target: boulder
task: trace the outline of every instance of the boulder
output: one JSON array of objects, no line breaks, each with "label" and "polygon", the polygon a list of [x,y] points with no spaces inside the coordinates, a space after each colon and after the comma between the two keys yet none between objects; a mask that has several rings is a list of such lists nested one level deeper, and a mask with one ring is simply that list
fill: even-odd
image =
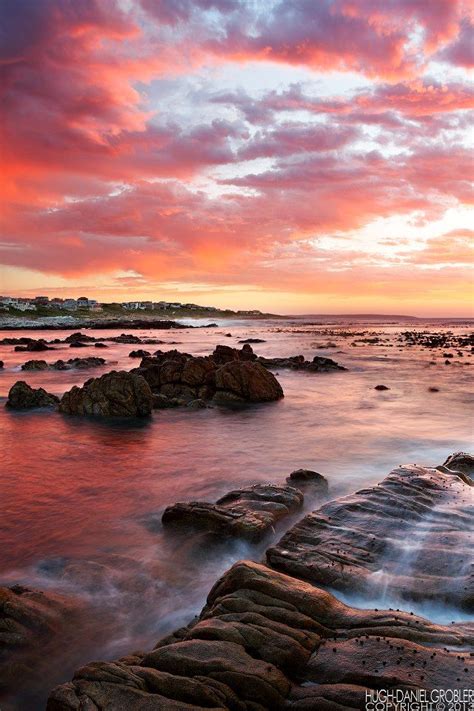
[{"label": "boulder", "polygon": [[221,345],[217,345],[210,357],[216,365],[222,365],[234,361],[248,361],[255,360],[257,357],[248,343],[240,349],[232,348],[231,346]]},{"label": "boulder", "polygon": [[47,362],[43,360],[30,360],[21,365],[21,370],[28,371],[32,371],[47,370],[48,366]]},{"label": "boulder", "polygon": [[242,361],[231,361],[217,369],[215,373],[215,393],[212,400],[220,404],[245,403],[252,403],[272,401],[278,400],[284,396],[281,386],[275,377],[259,363]]},{"label": "boulder", "polygon": [[474,475],[474,456],[468,453],[462,452],[456,452],[448,457],[441,467],[448,469],[448,470],[469,475]]},{"label": "boulder", "polygon": [[143,349],[136,349],[138,350],[133,350],[129,353],[129,357],[134,358],[143,358],[148,357],[152,354],[150,352]]},{"label": "boulder", "polygon": [[375,390],[380,391],[384,391],[389,390],[391,389],[387,386],[383,384],[379,384],[374,387]]},{"label": "boulder", "polygon": [[98,367],[104,365],[107,361],[104,359],[99,357],[89,356],[90,357],[68,359],[67,361],[59,360],[51,364],[51,368],[58,370],[81,369],[87,369],[93,367]]},{"label": "boulder", "polygon": [[162,519],[163,526],[199,529],[211,533],[233,537],[240,537],[254,542],[259,540],[282,518],[298,510],[303,505],[303,495],[298,489],[288,486],[279,486],[268,484],[259,484],[253,486],[232,491],[221,498],[214,504],[203,502],[178,503],[165,509]]},{"label": "boulder", "polygon": [[326,478],[318,472],[305,469],[299,469],[292,472],[287,479],[287,483],[291,486],[302,487],[316,489],[323,494],[328,494],[328,483]]},{"label": "boulder", "polygon": [[153,395],[148,384],[144,378],[139,375],[122,371],[112,371],[98,378],[91,378],[81,387],[74,387],[63,395],[58,409],[64,414],[127,417],[141,417],[150,415],[153,407]]},{"label": "boulder", "polygon": [[11,388],[9,392],[8,399],[5,406],[10,409],[20,410],[37,408],[54,407],[59,403],[59,398],[43,389],[44,388],[33,389],[25,381],[17,381]]},{"label": "boulder", "polygon": [[276,569],[317,584],[348,593],[364,595],[371,599],[378,596],[389,601],[402,599],[447,604],[467,610],[474,611],[474,583],[471,536],[474,532],[474,515],[471,490],[465,480],[465,474],[412,465],[408,465],[395,470],[378,485],[330,502],[306,516],[285,534],[279,543],[267,550],[267,560]]}]

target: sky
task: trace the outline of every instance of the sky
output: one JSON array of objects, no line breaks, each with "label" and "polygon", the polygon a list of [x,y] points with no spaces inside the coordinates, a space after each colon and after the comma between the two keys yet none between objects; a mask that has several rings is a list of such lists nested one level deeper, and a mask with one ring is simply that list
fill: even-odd
[{"label": "sky", "polygon": [[137,0],[0,0],[0,65],[2,74],[0,268],[0,293],[14,295],[87,296],[105,301],[145,299],[181,301],[239,309],[255,308],[280,313],[399,313],[441,317],[474,315],[472,179],[474,170],[472,143],[474,40],[474,4],[461,0]]}]

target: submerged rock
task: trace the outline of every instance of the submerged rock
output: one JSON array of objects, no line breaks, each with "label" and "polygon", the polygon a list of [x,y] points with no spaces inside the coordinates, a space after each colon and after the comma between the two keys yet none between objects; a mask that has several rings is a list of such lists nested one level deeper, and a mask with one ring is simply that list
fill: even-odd
[{"label": "submerged rock", "polygon": [[[365,708],[365,690],[401,687],[467,689],[474,669],[474,660],[460,651],[474,642],[472,629],[459,624],[443,627],[404,612],[360,610],[346,606],[329,593],[254,562],[242,561],[233,566],[214,586],[198,619],[157,644],[151,652],[132,655],[115,662],[94,662],[77,671],[72,681],[55,689],[50,696],[46,711],[77,711],[82,708],[116,711],[207,709],[230,711],[342,711]],[[449,646],[453,652],[443,651],[442,646]]]},{"label": "submerged rock", "polygon": [[9,392],[8,399],[5,406],[10,409],[20,410],[37,408],[54,407],[59,403],[59,398],[43,389],[44,388],[33,389],[24,381],[17,381],[11,388]]},{"label": "submerged rock", "polygon": [[139,375],[122,371],[112,371],[100,377],[90,379],[81,387],[74,387],[63,395],[59,408],[60,412],[73,415],[89,415],[127,417],[141,417],[150,415],[153,407],[153,395],[148,384],[144,378]]},{"label": "submerged rock", "polygon": [[25,345],[19,345],[15,346],[14,350],[18,352],[27,352],[25,351],[35,352],[53,350],[45,341],[44,339],[35,340],[33,339],[28,339]]},{"label": "submerged rock", "polygon": [[387,386],[383,384],[379,384],[374,387],[375,390],[382,391],[390,390],[391,389]]},{"label": "submerged rock", "polygon": [[288,486],[279,486],[268,484],[259,484],[253,486],[232,491],[221,498],[214,504],[202,502],[178,503],[165,509],[162,519],[163,526],[168,526],[193,528],[228,536],[241,537],[251,541],[260,540],[268,530],[272,528],[278,520],[299,509],[303,503],[303,495],[298,489]]},{"label": "submerged rock", "polygon": [[269,358],[259,357],[257,362],[269,369],[282,368],[296,370],[301,370],[309,372],[320,372],[343,371],[347,369],[330,358],[316,356],[310,361],[305,360],[303,354],[294,356],[279,358]]},{"label": "submerged rock", "polygon": [[436,601],[474,611],[474,583],[471,536],[474,531],[474,514],[471,491],[463,479],[466,475],[413,465],[397,468],[378,485],[328,503],[308,515],[285,534],[279,543],[267,551],[267,559],[272,566],[284,572],[334,589],[352,593],[356,592],[371,598],[384,593],[391,598],[402,598],[420,601]]}]

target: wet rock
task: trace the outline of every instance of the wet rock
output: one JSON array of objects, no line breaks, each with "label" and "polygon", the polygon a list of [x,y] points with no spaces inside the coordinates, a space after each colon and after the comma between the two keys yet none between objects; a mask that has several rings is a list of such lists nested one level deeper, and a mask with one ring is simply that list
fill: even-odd
[{"label": "wet rock", "polygon": [[436,601],[473,611],[474,607],[474,577],[472,571],[472,546],[468,540],[474,531],[474,512],[468,498],[469,488],[461,476],[446,469],[446,473],[430,468],[408,465],[396,469],[378,485],[328,503],[308,515],[286,533],[279,543],[267,551],[267,559],[272,566],[284,572],[334,589],[352,593],[356,592],[371,598],[382,593],[393,599],[400,598],[421,601]]},{"label": "wet rock", "polygon": [[299,487],[311,487],[311,489],[316,489],[324,494],[328,494],[328,483],[326,478],[318,472],[305,469],[299,469],[292,472],[287,479],[287,484]]},{"label": "wet rock", "polygon": [[380,391],[384,391],[389,390],[391,389],[387,386],[382,384],[378,384],[380,385],[375,386],[374,389]]},{"label": "wet rock", "polygon": [[33,371],[48,370],[48,363],[43,360],[30,360],[21,365],[21,370],[28,371]]},{"label": "wet rock", "polygon": [[129,353],[129,357],[134,358],[143,358],[151,356],[150,352],[143,349],[136,349],[138,350],[134,350]]},{"label": "wet rock", "polygon": [[163,525],[185,528],[193,528],[221,535],[244,538],[251,541],[258,541],[282,518],[299,509],[303,503],[303,495],[298,489],[288,486],[279,486],[268,484],[260,484],[254,486],[235,490],[222,497],[214,504],[203,502],[178,503],[165,509],[162,519]]},{"label": "wet rock", "polygon": [[38,657],[50,653],[53,646],[58,643],[58,638],[66,624],[76,620],[78,610],[76,604],[72,600],[50,592],[44,593],[17,585],[10,587],[0,587],[0,687],[2,694],[11,689],[18,691],[21,678],[26,674],[30,683],[38,665]]},{"label": "wet rock", "polygon": [[246,338],[248,339],[239,340],[238,343],[243,344],[251,344],[266,343],[265,339],[257,338]]},{"label": "wet rock", "polygon": [[271,369],[281,368],[306,371],[311,372],[320,372],[343,371],[347,369],[332,359],[319,356],[315,356],[312,361],[306,361],[303,355],[297,355],[283,358],[269,358],[259,357],[257,362],[265,367]]},{"label": "wet rock", "polygon": [[284,394],[279,382],[268,370],[258,363],[239,361],[232,361],[217,369],[215,375],[215,392],[213,399],[216,403],[223,404],[255,403],[273,401],[283,398]]},{"label": "wet rock", "polygon": [[165,409],[177,407],[182,406],[185,402],[176,398],[168,398],[167,396],[160,394],[153,394],[153,409]]},{"label": "wet rock", "polygon": [[110,347],[106,344],[101,342],[96,342],[95,344],[94,342],[94,347],[97,348],[102,349]]},{"label": "wet rock", "polygon": [[76,332],[71,334],[64,339],[64,343],[71,343],[84,342],[84,343],[88,342],[90,343],[95,341],[95,338],[89,335],[80,332]]},{"label": "wet rock", "polygon": [[186,407],[190,409],[194,409],[196,410],[201,409],[205,409],[209,407],[210,407],[203,399],[197,398],[199,399],[192,400],[187,403],[186,402]]},{"label": "wet rock", "polygon": [[440,471],[455,472],[464,475],[463,480],[470,485],[473,485],[472,477],[474,474],[474,458],[471,454],[463,452],[458,452],[449,456],[441,466],[437,467]]},{"label": "wet rock", "polygon": [[90,357],[68,359],[67,361],[59,360],[51,364],[51,368],[58,370],[85,369],[102,366],[106,363],[105,359],[99,357],[89,356]]},{"label": "wet rock", "polygon": [[141,417],[150,415],[153,407],[153,395],[148,384],[144,378],[139,375],[122,371],[112,371],[100,377],[90,379],[81,387],[74,387],[63,395],[58,409],[64,414],[127,417]]},{"label": "wet rock", "polygon": [[0,360],[0,369],[3,369],[4,367],[4,361],[2,360]]},{"label": "wet rock", "polygon": [[24,345],[19,345],[15,346],[14,350],[18,352],[27,352],[25,351],[34,352],[38,352],[42,351],[53,350],[45,341],[44,339],[35,340],[31,339]]},{"label": "wet rock", "polygon": [[74,341],[73,343],[72,341],[69,345],[70,348],[86,348],[90,345],[89,344],[81,341]]},{"label": "wet rock", "polygon": [[233,348],[225,345],[217,345],[210,357],[216,365],[223,365],[230,362],[237,361],[251,361],[256,359],[257,357],[254,353],[250,345],[247,343],[240,349]]},{"label": "wet rock", "polygon": [[37,408],[54,407],[59,403],[59,398],[43,389],[44,388],[33,389],[25,381],[17,381],[11,388],[9,392],[8,399],[5,406],[10,409],[20,410]]},{"label": "wet rock", "polygon": [[[459,651],[473,643],[472,628],[460,624],[444,627],[404,612],[361,610],[346,606],[328,592],[254,562],[240,560],[214,586],[198,619],[160,642],[148,653],[128,656],[117,662],[95,662],[77,671],[72,681],[55,689],[49,699],[47,711],[77,711],[86,698],[91,709],[139,711],[146,708],[182,711],[186,708],[234,711],[344,711],[353,708],[365,708],[365,690],[403,686],[423,688],[448,688],[467,689],[474,666],[474,660]],[[453,648],[452,653],[442,652],[442,645]]]},{"label": "wet rock", "polygon": [[439,392],[439,388],[432,386],[428,388],[428,391],[431,392]]}]

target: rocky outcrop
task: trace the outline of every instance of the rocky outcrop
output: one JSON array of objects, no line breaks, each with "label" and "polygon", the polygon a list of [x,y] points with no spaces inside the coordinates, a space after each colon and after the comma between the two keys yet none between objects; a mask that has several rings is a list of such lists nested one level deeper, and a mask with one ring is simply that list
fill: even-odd
[{"label": "rocky outcrop", "polygon": [[295,355],[297,356],[270,358],[259,357],[257,362],[267,368],[272,369],[280,368],[305,371],[310,372],[320,372],[343,371],[347,369],[340,365],[335,361],[330,358],[316,356],[310,361],[305,360],[304,356],[300,355]]},{"label": "rocky outcrop", "polygon": [[9,392],[8,399],[5,406],[10,409],[19,410],[50,407],[55,407],[59,402],[59,398],[43,389],[44,388],[33,389],[24,381],[17,381],[11,388]]},{"label": "rocky outcrop", "polygon": [[61,413],[73,415],[86,415],[124,417],[143,417],[151,414],[153,403],[153,395],[148,384],[144,378],[139,375],[122,371],[112,371],[100,377],[90,379],[81,387],[74,387],[63,395],[59,408]]},{"label": "rocky outcrop", "polygon": [[220,404],[227,404],[247,402],[252,403],[274,401],[284,396],[281,386],[275,377],[259,363],[240,361],[232,361],[217,369],[215,375],[215,393],[212,400]]},{"label": "rocky outcrop", "polygon": [[167,508],[163,514],[162,521],[164,526],[199,529],[211,533],[233,537],[240,537],[254,542],[259,540],[281,519],[298,510],[303,505],[303,495],[298,489],[288,486],[279,486],[268,484],[260,484],[232,491],[221,498],[214,504],[203,502],[178,503]]},{"label": "rocky outcrop", "polygon": [[136,349],[138,350],[133,350],[129,353],[129,357],[132,358],[145,358],[151,356],[150,352],[143,349]]},{"label": "rocky outcrop", "polygon": [[28,360],[21,366],[21,370],[28,371],[36,371],[47,370],[49,366],[47,362],[43,360]]},{"label": "rocky outcrop", "polygon": [[58,370],[85,369],[102,366],[107,362],[104,358],[90,356],[92,357],[78,358],[72,358],[65,361],[61,359],[49,364],[43,360],[30,360],[24,363],[21,367],[22,370],[31,371],[45,370],[49,369]]},{"label": "rocky outcrop", "polygon": [[469,541],[474,531],[474,513],[472,491],[464,479],[466,475],[413,465],[397,468],[378,485],[328,503],[308,515],[285,534],[281,541],[267,551],[267,561],[278,570],[337,590],[365,595],[370,599],[380,595],[390,600],[403,598],[420,601],[436,601],[474,611],[474,568],[472,560],[472,545]]},{"label": "rocky outcrop", "polygon": [[220,404],[236,404],[272,401],[283,397],[283,392],[276,378],[259,364],[254,362],[255,356],[248,345],[241,351],[225,346],[219,346],[210,357],[197,357],[174,350],[166,352],[157,351],[153,357],[143,359],[139,368],[131,371],[144,377],[154,394],[163,395],[170,399],[179,399],[184,404],[196,399],[211,400]]},{"label": "rocky outcrop", "polygon": [[14,350],[18,352],[28,352],[26,351],[35,352],[53,350],[46,342],[44,339],[40,339],[36,340],[32,339],[28,339],[27,343],[24,345],[19,345],[15,346]]},{"label": "rocky outcrop", "polygon": [[365,708],[365,690],[382,688],[448,688],[467,689],[474,669],[474,660],[462,651],[474,642],[473,629],[459,624],[443,627],[404,612],[359,610],[348,607],[327,592],[253,562],[243,561],[234,565],[214,586],[199,619],[160,642],[151,652],[132,655],[116,662],[94,662],[77,671],[72,681],[55,689],[49,699],[47,711],[99,711],[116,711],[208,709],[230,711],[340,711]]}]

